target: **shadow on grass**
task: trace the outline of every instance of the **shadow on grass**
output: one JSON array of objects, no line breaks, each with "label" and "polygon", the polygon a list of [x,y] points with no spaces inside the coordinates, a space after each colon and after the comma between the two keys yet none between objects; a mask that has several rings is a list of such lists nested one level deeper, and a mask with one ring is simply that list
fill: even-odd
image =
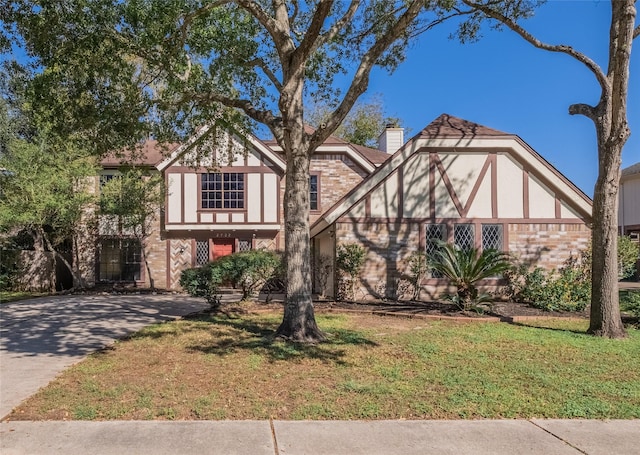
[{"label": "shadow on grass", "polygon": [[346,352],[342,347],[347,346],[363,346],[374,347],[379,345],[368,339],[358,332],[353,330],[334,328],[327,332],[327,342],[319,344],[306,344],[284,341],[275,337],[275,332],[279,323],[271,321],[257,321],[234,317],[204,316],[195,320],[209,323],[222,327],[232,329],[233,334],[227,335],[211,343],[192,345],[188,349],[193,351],[222,356],[243,350],[256,351],[264,354],[270,362],[303,359],[315,359],[340,365],[346,365],[344,359]]},{"label": "shadow on grass", "polygon": [[511,325],[519,327],[523,327],[542,330],[548,331],[572,333],[578,335],[582,335],[586,337],[590,337],[591,335],[587,333],[586,329],[584,330],[572,329],[568,328],[543,326],[538,323],[534,321],[528,323],[526,322],[518,322],[511,320],[506,319],[502,322],[505,322]]}]

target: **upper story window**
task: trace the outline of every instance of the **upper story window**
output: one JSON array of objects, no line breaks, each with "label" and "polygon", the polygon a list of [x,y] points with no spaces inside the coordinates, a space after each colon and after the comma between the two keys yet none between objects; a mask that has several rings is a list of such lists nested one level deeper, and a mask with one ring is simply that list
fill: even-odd
[{"label": "upper story window", "polygon": [[244,209],[244,174],[240,173],[207,173],[201,175],[201,191],[202,189],[201,207],[205,209]]},{"label": "upper story window", "polygon": [[319,192],[318,179],[318,175],[310,175],[309,190],[310,210],[318,210],[319,206],[318,199]]}]

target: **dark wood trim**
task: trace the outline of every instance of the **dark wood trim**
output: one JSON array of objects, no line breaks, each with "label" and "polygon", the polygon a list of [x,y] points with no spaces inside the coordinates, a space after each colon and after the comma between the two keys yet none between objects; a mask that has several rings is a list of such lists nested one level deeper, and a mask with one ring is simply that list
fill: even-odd
[{"label": "dark wood trim", "polygon": [[529,173],[527,170],[523,170],[523,217],[527,220],[529,217]]},{"label": "dark wood trim", "polygon": [[[487,155],[487,157],[485,161],[478,177],[471,192],[463,210],[462,217],[467,217],[468,213],[480,187],[486,175],[488,169],[492,162],[490,158],[491,155]],[[492,193],[494,189],[492,185]],[[493,196],[492,198],[492,206],[493,204]]]},{"label": "dark wood trim", "polygon": [[436,183],[435,179],[436,165],[435,163],[436,159],[436,153],[430,153],[429,156],[429,207],[430,219],[435,221],[436,217],[436,199],[435,195]]},{"label": "dark wood trim", "polygon": [[185,180],[183,175],[181,175],[180,189],[181,193],[180,204],[181,204],[180,211],[180,216],[181,222],[185,222],[185,191]]},{"label": "dark wood trim", "polygon": [[397,215],[400,219],[404,218],[404,185],[404,163],[398,167],[397,172],[397,179],[398,183],[397,194]]},{"label": "dark wood trim", "polygon": [[488,155],[488,158],[491,162],[491,198],[492,218],[498,218],[498,203],[497,190],[498,186],[497,167],[497,155],[494,151]]},{"label": "dark wood trim", "polygon": [[273,169],[267,166],[259,165],[261,166],[224,166],[216,168],[215,172],[210,168],[204,167],[174,166],[168,168],[163,172],[180,174],[185,173],[192,173],[196,174],[209,173],[272,173],[277,174]]},{"label": "dark wood trim", "polygon": [[364,199],[365,205],[365,216],[367,217],[371,217],[371,192],[369,192]]},{"label": "dark wood trim", "polygon": [[556,219],[560,219],[561,217],[561,201],[557,194],[555,196],[555,215]]},{"label": "dark wood trim", "polygon": [[435,156],[436,161],[436,165],[440,173],[443,182],[460,216],[463,217],[463,212],[464,210],[452,184],[442,163],[438,155]]},{"label": "dark wood trim", "polygon": [[171,240],[166,238],[165,243],[166,253],[165,251],[166,263],[165,271],[166,287],[168,289],[172,289],[171,274],[172,267],[171,254]]},{"label": "dark wood trim", "polygon": [[559,219],[553,218],[532,218],[528,219],[514,218],[438,218],[432,219],[428,217],[418,218],[408,218],[404,219],[394,218],[364,217],[349,217],[343,216],[334,222],[345,223],[403,223],[407,224],[416,223],[424,223],[424,222],[437,224],[450,222],[457,224],[480,222],[490,224],[499,224],[503,223],[512,224],[581,224],[588,225],[584,221],[578,218]]},{"label": "dark wood trim", "polygon": [[[260,192],[261,190],[260,197],[260,223],[264,223],[265,217],[265,183],[264,174],[260,174]],[[279,186],[278,188],[278,193],[279,191]]]}]

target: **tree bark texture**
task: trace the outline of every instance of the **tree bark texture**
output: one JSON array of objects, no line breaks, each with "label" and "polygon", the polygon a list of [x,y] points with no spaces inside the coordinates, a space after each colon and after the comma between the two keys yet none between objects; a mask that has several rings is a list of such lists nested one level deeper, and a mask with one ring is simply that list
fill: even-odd
[{"label": "tree bark texture", "polygon": [[285,228],[286,297],[283,319],[277,331],[276,336],[298,342],[317,342],[324,341],[325,337],[316,324],[311,296],[312,290],[310,263],[309,205],[309,182],[308,178],[310,161],[305,144],[304,131],[301,125],[297,125],[286,132],[292,148],[287,154],[288,158],[286,172],[284,205],[285,217]]},{"label": "tree bark texture", "polygon": [[627,118],[627,103],[630,59],[636,15],[635,0],[616,0],[612,2],[612,16],[610,32],[609,62],[606,84],[602,84],[602,94],[599,103],[591,117],[595,124],[598,142],[599,172],[594,192],[592,242],[593,257],[592,270],[592,294],[589,332],[596,335],[612,338],[620,338],[626,336],[619,309],[617,248],[618,198],[622,149],[630,134]]}]

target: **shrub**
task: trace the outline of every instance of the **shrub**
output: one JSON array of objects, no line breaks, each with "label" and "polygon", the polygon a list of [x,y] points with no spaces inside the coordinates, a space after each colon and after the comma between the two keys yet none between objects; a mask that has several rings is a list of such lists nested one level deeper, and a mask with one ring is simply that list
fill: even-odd
[{"label": "shrub", "polygon": [[274,276],[281,262],[280,255],[274,252],[265,250],[253,250],[249,251],[236,253],[223,257],[212,263],[213,266],[221,269],[222,274],[224,281],[230,281],[234,288],[240,288],[242,291],[242,299],[245,300],[252,296],[256,295],[269,279]]},{"label": "shrub", "polygon": [[213,266],[215,263],[210,263],[203,266],[184,270],[181,274],[179,283],[182,288],[190,295],[194,297],[203,297],[210,305],[212,309],[219,308],[220,302],[219,288],[223,281],[223,277],[220,268]]},{"label": "shrub", "polygon": [[412,288],[412,300],[418,300],[420,296],[421,283],[429,271],[429,267],[427,263],[427,258],[425,252],[421,251],[415,251],[410,256],[408,260],[409,266],[409,275]]},{"label": "shrub", "polygon": [[451,284],[457,288],[456,295],[448,297],[463,310],[468,310],[474,308],[480,303],[490,301],[492,297],[487,294],[480,294],[476,286],[477,282],[483,279],[497,276],[509,268],[511,264],[509,255],[493,249],[488,249],[481,252],[475,248],[462,249],[450,244],[443,243],[436,253],[434,258],[431,262],[431,268],[448,278]]},{"label": "shrub", "polygon": [[505,275],[508,281],[507,289],[510,298],[547,311],[582,311],[590,301],[591,286],[588,267],[583,260],[572,257],[560,268],[549,272],[537,267],[530,271],[528,267],[522,264],[516,266],[510,269]]},{"label": "shrub", "polygon": [[185,291],[194,297],[204,297],[214,309],[220,306],[219,289],[223,283],[230,283],[234,288],[239,287],[242,291],[242,299],[244,300],[257,293],[264,286],[268,279],[274,276],[281,263],[280,256],[274,252],[262,250],[254,250],[245,252],[235,253],[218,259],[200,267],[184,270],[180,278],[180,284]]},{"label": "shrub", "polygon": [[632,291],[634,290],[626,290],[620,292],[620,306],[621,310],[630,313],[637,318],[640,318],[640,290]]},{"label": "shrub", "polygon": [[636,265],[640,257],[640,245],[632,241],[629,236],[618,236],[618,275],[619,281],[633,276],[636,272]]},{"label": "shrub", "polygon": [[324,254],[319,254],[314,263],[314,274],[317,280],[320,292],[320,297],[323,298],[326,296],[328,288],[328,281],[331,274],[332,266],[333,261],[331,256]]},{"label": "shrub", "polygon": [[336,265],[337,269],[346,280],[341,280],[341,289],[345,297],[350,300],[355,300],[355,287],[358,275],[359,275],[365,260],[366,254],[366,250],[360,244],[341,244],[337,246]]}]

